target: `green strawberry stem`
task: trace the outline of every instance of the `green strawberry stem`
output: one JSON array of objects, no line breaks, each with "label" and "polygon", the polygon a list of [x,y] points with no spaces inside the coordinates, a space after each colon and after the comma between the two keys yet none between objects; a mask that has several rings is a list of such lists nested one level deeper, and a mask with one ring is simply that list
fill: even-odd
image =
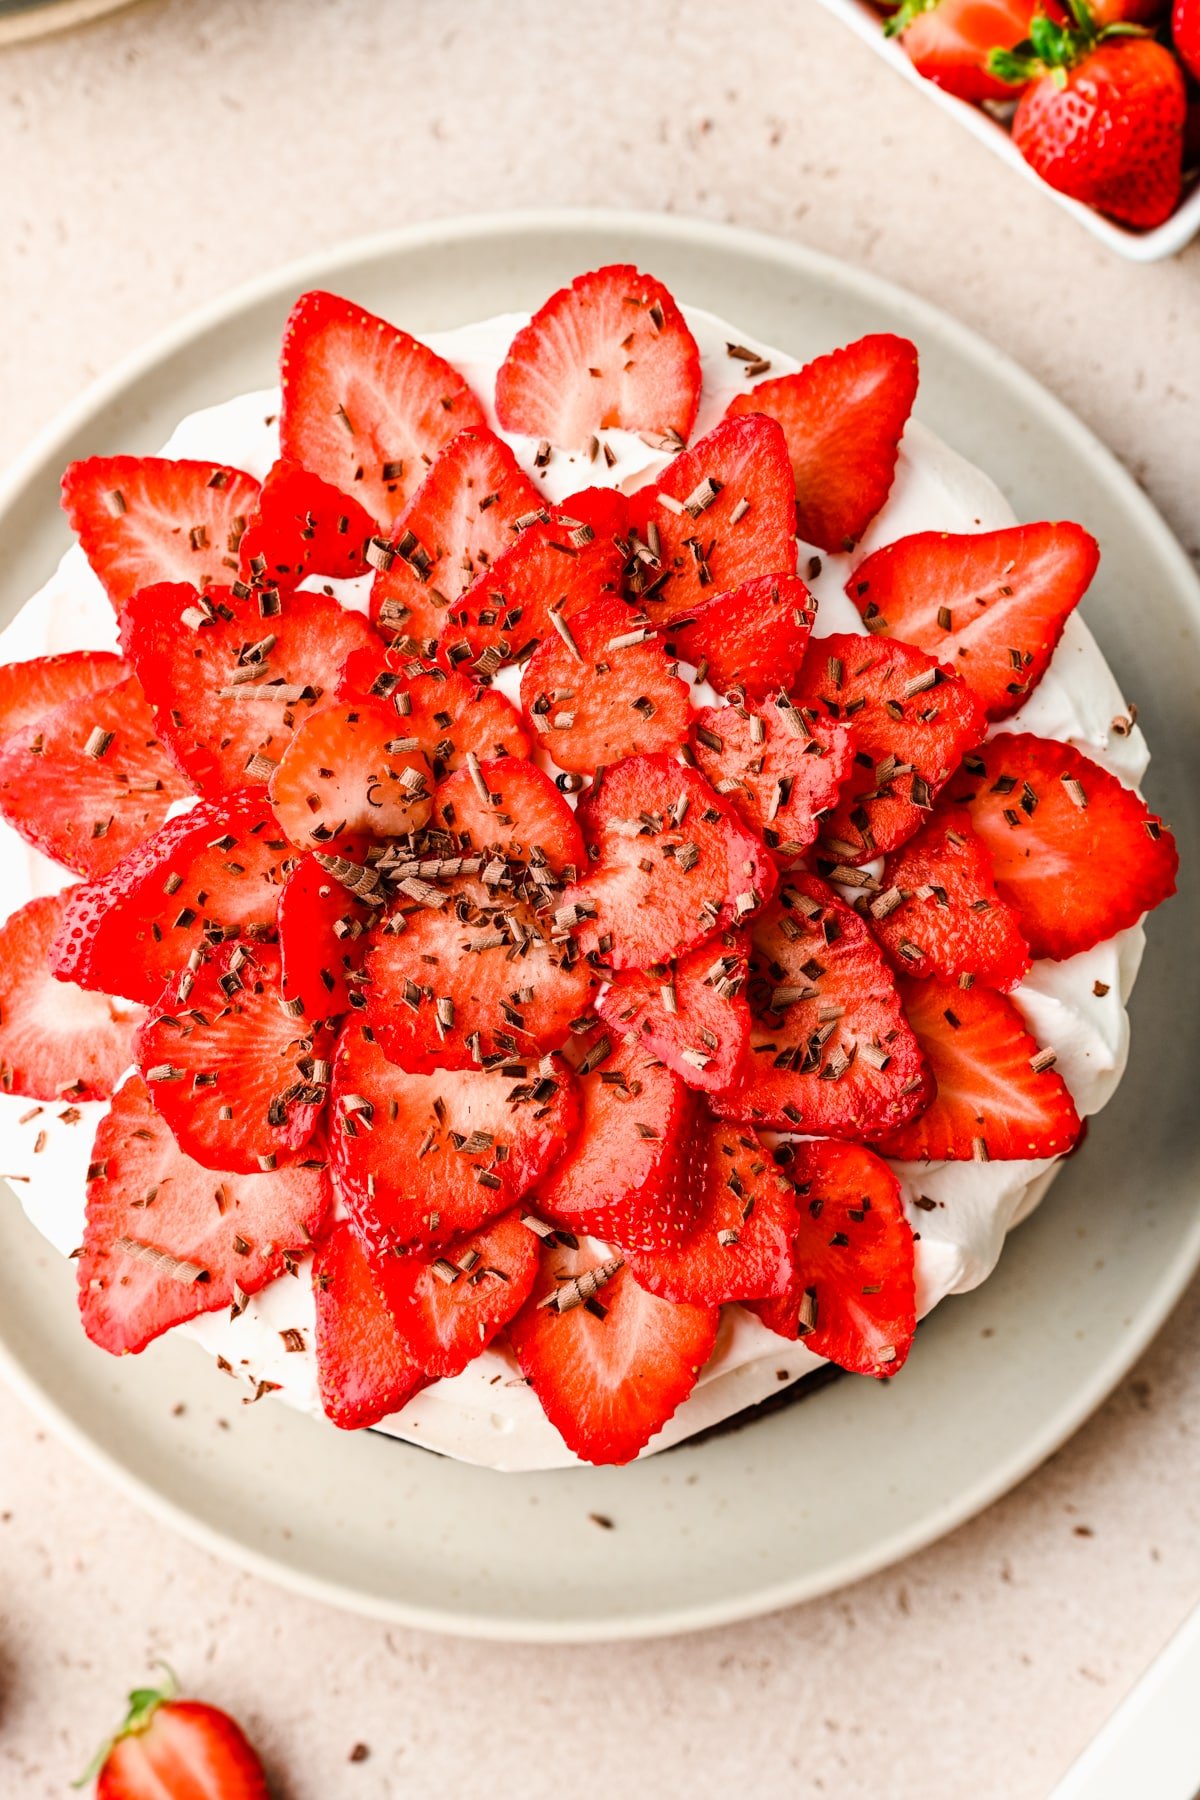
[{"label": "green strawberry stem", "polygon": [[170,1666],[160,1659],[156,1665],[163,1669],[166,1678],[159,1688],[144,1688],[133,1690],[129,1696],[129,1710],[122,1724],[103,1742],[85,1771],[72,1785],[76,1789],[84,1787],[95,1779],[103,1768],[117,1742],[128,1736],[138,1734],[147,1730],[158,1708],[178,1695],[178,1682]]},{"label": "green strawberry stem", "polygon": [[940,0],[902,0],[902,4],[885,21],[883,25],[884,35],[889,37],[901,35],[923,12],[931,10],[938,4]]}]

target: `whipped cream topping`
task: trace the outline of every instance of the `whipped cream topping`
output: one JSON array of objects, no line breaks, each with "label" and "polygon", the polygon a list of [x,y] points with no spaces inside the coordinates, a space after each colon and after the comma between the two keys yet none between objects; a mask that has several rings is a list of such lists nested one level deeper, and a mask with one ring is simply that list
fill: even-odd
[{"label": "whipped cream topping", "polygon": [[[971,1290],[993,1269],[1008,1231],[1038,1205],[1058,1168],[1056,1160],[894,1165],[916,1235],[917,1308],[922,1317],[946,1295]],[[1051,1046],[1081,1116],[1107,1104],[1125,1069],[1129,1032],[1126,1005],[1145,945],[1140,925],[1066,962],[1037,961],[1012,996],[1039,1044]],[[891,495],[852,558],[800,547],[799,566],[819,603],[815,636],[863,627],[843,588],[854,564],[875,548],[918,530],[966,532],[1015,524],[1012,507],[992,481],[914,418],[905,432]],[[547,1420],[509,1350],[491,1347],[455,1379],[434,1383],[379,1430],[472,1463],[514,1471],[566,1466],[576,1461]],[[0,1164],[33,1224],[65,1256],[81,1242],[91,1140],[106,1103],[67,1106],[0,1094]],[[1136,788],[1150,758],[1098,646],[1078,614],[1072,616],[1041,684],[1002,730],[1024,730],[1069,742]],[[237,1319],[214,1313],[180,1327],[249,1384],[271,1382],[287,1403],[319,1415],[309,1268],[303,1264],[256,1295]],[[642,1454],[647,1456],[727,1418],[821,1366],[814,1354],[773,1334],[741,1306],[724,1307],[715,1349],[692,1394]],[[75,546],[0,637],[0,662],[72,649],[117,647],[115,614],[81,550]],[[182,421],[163,448],[166,455],[220,461],[262,478],[278,455],[278,389],[265,389],[198,411]],[[652,479],[671,458],[630,433],[610,429],[599,435],[613,458],[558,451],[535,477],[552,502],[587,486],[608,485],[631,491]],[[733,396],[754,384],[726,346],[735,341],[769,359],[773,375],[790,372],[800,364],[696,308],[683,309],[701,350],[704,387],[693,442],[718,422]],[[511,314],[425,338],[468,379],[490,416],[496,369],[527,315]],[[0,916],[73,880],[0,822]],[[364,609],[370,581],[335,583],[343,604]],[[502,432],[529,471],[536,441]],[[307,1348],[289,1351],[281,1334],[298,1329]],[[498,683],[514,695],[520,671],[508,670]],[[698,705],[717,701],[703,684],[694,690]]]}]

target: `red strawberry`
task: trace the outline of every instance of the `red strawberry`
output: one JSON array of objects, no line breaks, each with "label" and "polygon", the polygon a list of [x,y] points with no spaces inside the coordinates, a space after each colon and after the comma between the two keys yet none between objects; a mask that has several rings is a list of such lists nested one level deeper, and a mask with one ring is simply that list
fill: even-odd
[{"label": "red strawberry", "polygon": [[240,579],[257,587],[293,588],[307,577],[316,576],[332,580],[358,577],[367,573],[366,546],[375,533],[375,522],[363,505],[285,457],[274,464],[263,483],[255,513],[241,539],[239,549]]},{"label": "red strawberry", "polygon": [[948,979],[970,976],[990,987],[1007,990],[1018,984],[1029,966],[1029,953],[1014,910],[997,894],[989,851],[971,827],[970,814],[963,808],[939,808],[916,836],[886,859],[880,891],[868,904],[866,917],[896,971],[915,977],[937,976]]},{"label": "red strawberry", "polygon": [[229,1800],[269,1800],[263,1765],[238,1724],[226,1713],[205,1703],[178,1699],[175,1680],[167,1668],[167,1681],[158,1689],[138,1689],[130,1694],[130,1710],[122,1726],[105,1744],[78,1786],[96,1776],[95,1800]]},{"label": "red strawberry", "polygon": [[893,979],[862,920],[815,876],[795,876],[751,932],[753,948],[748,993],[753,1017],[749,1049],[738,1084],[713,1101],[718,1114],[753,1125],[847,1138],[873,1135],[911,1119],[928,1105],[933,1091],[928,1065],[906,1020]]},{"label": "red strawberry", "polygon": [[696,1122],[687,1153],[688,1187],[700,1196],[696,1218],[681,1246],[659,1249],[651,1256],[631,1254],[628,1262],[637,1281],[650,1292],[676,1302],[708,1306],[785,1293],[792,1275],[792,1240],[797,1227],[797,1203],[792,1184],[751,1129],[722,1123],[702,1115]]},{"label": "red strawberry", "polygon": [[611,265],[575,278],[571,285],[556,292],[516,335],[496,376],[495,405],[501,427],[571,449],[583,448],[597,431],[612,427],[678,443],[686,442],[694,423],[700,397],[701,375],[699,351],[675,299],[660,282],[629,265]]},{"label": "red strawberry", "polygon": [[410,1356],[358,1234],[349,1221],[339,1221],[316,1251],[312,1272],[315,1307],[315,1348],[320,1396],[325,1415],[341,1429],[352,1430],[371,1426],[398,1412],[428,1384],[428,1378]]},{"label": "red strawberry", "polygon": [[180,1148],[166,1122],[153,1107],[144,1080],[134,1074],[121,1086],[97,1129],[88,1181],[86,1227],[77,1269],[79,1305],[88,1338],[113,1354],[141,1351],[151,1340],[183,1321],[231,1306],[240,1294],[254,1294],[281,1275],[292,1257],[301,1255],[321,1233],[330,1204],[330,1187],[322,1162],[293,1163],[271,1174],[217,1172],[194,1161]]},{"label": "red strawberry", "polygon": [[404,1255],[384,1254],[376,1260],[375,1272],[408,1357],[433,1378],[453,1378],[475,1359],[521,1308],[533,1287],[540,1260],[540,1239],[514,1210],[445,1246],[441,1254],[414,1252]]},{"label": "red strawberry", "polygon": [[846,1370],[882,1378],[896,1374],[906,1359],[916,1327],[913,1234],[903,1208],[899,1185],[887,1165],[863,1146],[814,1139],[792,1145],[788,1172],[797,1187],[798,1223],[792,1245],[792,1278],[785,1293],[750,1305],[766,1325],[783,1337],[802,1340],[806,1349]]},{"label": "red strawberry", "polygon": [[503,755],[527,757],[531,742],[517,710],[503,694],[472,680],[466,674],[412,658],[381,643],[355,652],[346,660],[339,678],[335,699],[344,701],[372,697],[389,701],[397,715],[396,733],[414,737],[435,782],[462,765],[469,750],[482,760],[493,760]]},{"label": "red strawberry", "polygon": [[643,1044],[693,1088],[718,1094],[731,1084],[741,1064],[749,1040],[750,1014],[743,990],[747,972],[745,936],[731,931],[669,963],[615,975],[596,1008],[606,1024]]},{"label": "red strawberry", "polygon": [[318,1127],[326,1096],[332,1037],[312,1023],[301,1025],[282,1000],[278,949],[268,945],[235,945],[202,964],[189,986],[186,1003],[169,994],[138,1034],[138,1062],[154,1104],[187,1154],[206,1167],[253,1173],[291,1160],[309,1141]]},{"label": "red strawberry", "polygon": [[1021,706],[1043,677],[1068,617],[1082,598],[1098,566],[1099,546],[1083,528],[1070,523],[1041,523],[976,534],[916,533],[877,551],[860,564],[845,588],[871,631],[916,645],[956,671],[980,699],[992,719],[1004,718]]},{"label": "red strawberry", "polygon": [[280,889],[293,855],[264,800],[248,793],[219,806],[205,801],[166,823],[102,877],[67,891],[62,924],[50,949],[50,964],[58,979],[151,1005],[158,1000],[167,981],[191,966],[205,946],[228,936],[258,941],[274,934]]},{"label": "red strawberry", "polygon": [[154,710],[155,725],[176,762],[205,797],[218,798],[244,787],[264,787],[298,725],[334,689],[339,669],[351,652],[375,641],[367,621],[326,595],[304,591],[277,595],[273,589],[240,598],[231,590],[214,589],[202,597],[189,587],[164,585],[142,589],[125,607],[120,622],[122,644]]},{"label": "red strawberry", "polygon": [[857,739],[853,726],[819,721],[814,725],[781,693],[777,701],[699,709],[693,716],[689,736],[697,765],[745,823],[784,858],[791,859],[817,840],[824,816],[836,805],[840,790],[853,773]]},{"label": "red strawberry", "polygon": [[1076,1142],[1082,1128],[1068,1088],[1053,1066],[1053,1055],[1040,1049],[1011,1000],[978,984],[969,988],[936,980],[901,983],[904,1009],[936,1077],[936,1096],[925,1114],[899,1129],[879,1135],[884,1154],[904,1160],[1026,1160],[1064,1155]]},{"label": "red strawberry", "polygon": [[29,901],[0,926],[0,1091],[46,1100],[93,1100],[110,1096],[118,1079],[133,1063],[133,1040],[140,1013],[125,1003],[54,980],[49,959],[52,942],[62,922],[66,893]]},{"label": "red strawberry", "polygon": [[268,783],[271,804],[282,829],[298,847],[323,846],[348,833],[384,838],[402,837],[420,828],[429,817],[431,798],[428,771],[417,746],[390,704],[377,699],[327,706],[303,719],[288,741]]},{"label": "red strawberry", "polygon": [[522,470],[511,450],[485,426],[459,432],[443,449],[395,525],[387,548],[376,547],[372,553],[378,567],[371,594],[371,618],[381,631],[420,646],[435,643],[446,628],[448,609],[480,570],[486,571],[513,541],[517,521],[538,511],[543,497]]},{"label": "red strawberry", "polygon": [[576,817],[550,778],[532,764],[511,757],[480,763],[468,754],[467,765],[448,777],[435,792],[432,822],[450,835],[457,846],[529,865],[534,872],[540,869],[557,878],[571,880],[584,863],[584,847]]},{"label": "red strawberry", "polygon": [[579,1078],[581,1117],[577,1135],[535,1190],[536,1208],[572,1231],[649,1252],[681,1241],[694,1218],[700,1198],[688,1190],[684,1177],[687,1133],[695,1109],[692,1096],[681,1080],[647,1049],[614,1033],[596,1032],[572,1049]]},{"label": "red strawberry", "polygon": [[687,685],[677,676],[647,618],[615,595],[603,596],[569,621],[554,613],[556,625],[527,662],[521,678],[521,701],[546,753],[564,770],[587,773],[633,754],[675,749],[686,734],[689,710]]},{"label": "red strawberry", "polygon": [[286,878],[279,895],[278,918],[282,992],[286,1002],[298,1004],[308,1020],[332,1019],[348,1010],[359,990],[361,968],[368,945],[367,934],[379,912],[358,898],[311,854],[301,857]]},{"label": "red strawberry", "polygon": [[1171,17],[1172,35],[1175,52],[1196,81],[1200,81],[1200,0],[1174,0]]},{"label": "red strawberry", "polygon": [[1031,21],[1043,0],[905,0],[884,24],[886,35],[899,35],[901,44],[920,74],[965,101],[1011,100],[1013,89],[988,72],[988,57],[993,48],[1012,50],[1028,37]]},{"label": "red strawberry", "polygon": [[582,1460],[599,1465],[630,1462],[660,1430],[692,1391],[697,1375],[713,1351],[719,1319],[719,1308],[676,1305],[648,1293],[604,1246],[586,1240],[575,1249],[560,1242],[545,1256],[534,1294],[509,1328],[512,1345],[545,1413],[569,1449]]},{"label": "red strawberry", "polygon": [[335,1182],[346,1207],[374,1249],[409,1243],[440,1244],[511,1208],[547,1171],[575,1130],[579,1109],[574,1080],[565,1065],[550,1059],[530,1068],[526,1077],[476,1071],[411,1074],[389,1063],[358,1020],[351,1018],[341,1033],[334,1068],[330,1133]]},{"label": "red strawberry", "polygon": [[697,667],[718,693],[727,694],[736,689],[757,699],[788,685],[800,668],[816,614],[816,602],[803,582],[794,573],[755,577],[733,591],[702,602],[685,618],[674,619],[668,636],[682,658]]},{"label": "red strawberry", "polygon": [[401,513],[425,476],[427,465],[459,430],[485,424],[481,406],[458,372],[425,345],[348,301],[318,290],[299,298],[285,327],[281,356],[282,403],[280,437],[282,454],[358,500],[383,528]]},{"label": "red strawberry", "polygon": [[854,864],[895,848],[916,832],[938,793],[966,753],[983,738],[986,715],[970,688],[923,651],[897,641],[836,633],[813,643],[792,696],[796,706],[807,711],[813,723],[832,719],[852,723],[857,739],[854,773],[832,814],[823,821],[825,845],[837,862]]},{"label": "red strawberry", "polygon": [[63,866],[87,878],[103,875],[161,825],[170,807],[188,791],[155,735],[155,725],[138,681],[132,675],[109,689],[77,695],[34,723],[23,726],[0,742],[0,814],[23,838]]},{"label": "red strawberry", "polygon": [[1066,959],[1130,926],[1174,892],[1179,859],[1174,838],[1138,796],[1074,746],[1025,734],[999,734],[966,759],[949,797],[969,809],[972,825],[990,851],[999,895],[1013,908],[1033,956]]},{"label": "red strawberry", "polygon": [[120,657],[108,652],[94,651],[76,651],[0,665],[0,740],[28,724],[35,724],[63,704],[85,700],[89,695],[115,687],[129,675],[129,668]]},{"label": "red strawberry", "polygon": [[94,457],[69,465],[62,482],[62,505],[92,567],[117,611],[142,587],[164,582],[183,582],[202,590],[215,583],[226,584],[237,569],[240,539],[258,503],[259,483],[239,470],[206,462],[155,457]]},{"label": "red strawberry", "polygon": [[629,587],[661,624],[690,615],[702,602],[738,588],[754,578],[795,569],[794,500],[786,442],[777,423],[757,413],[748,419],[725,419],[694,446],[674,459],[654,485],[640,489],[631,497],[630,512],[637,543]]},{"label": "red strawberry", "polygon": [[597,855],[583,879],[566,890],[558,917],[584,921],[580,940],[594,959],[615,969],[646,968],[677,956],[747,918],[771,896],[775,875],[764,847],[741,826],[732,810],[696,771],[662,754],[631,757],[613,767],[581,798],[577,817]]},{"label": "red strawberry", "polygon": [[801,539],[831,553],[851,549],[883,506],[891,489],[900,442],[916,396],[918,381],[917,351],[911,341],[889,334],[873,334],[818,358],[796,373],[768,380],[732,401],[726,417],[764,413],[782,425],[793,472],[798,533]]}]

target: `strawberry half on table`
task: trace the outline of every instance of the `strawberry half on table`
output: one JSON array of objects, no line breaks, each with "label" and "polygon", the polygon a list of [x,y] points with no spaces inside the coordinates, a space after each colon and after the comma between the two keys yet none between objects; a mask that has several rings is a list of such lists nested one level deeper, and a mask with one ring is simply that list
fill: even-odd
[{"label": "strawberry half on table", "polygon": [[204,1702],[180,1698],[174,1673],[163,1663],[165,1679],[159,1687],[134,1690],[129,1697],[129,1711],[121,1726],[105,1743],[76,1787],[95,1779],[95,1800],[192,1800],[269,1800],[266,1776],[261,1761],[238,1723],[225,1712]]}]

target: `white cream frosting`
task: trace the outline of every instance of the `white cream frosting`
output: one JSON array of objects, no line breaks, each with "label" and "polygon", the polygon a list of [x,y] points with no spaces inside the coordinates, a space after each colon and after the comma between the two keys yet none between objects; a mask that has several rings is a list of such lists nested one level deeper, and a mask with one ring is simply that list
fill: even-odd
[{"label": "white cream frosting", "polygon": [[[916,1233],[918,1309],[923,1316],[946,1295],[976,1287],[994,1268],[1007,1232],[1039,1203],[1059,1165],[1054,1161],[895,1165]],[[1140,925],[1064,963],[1038,961],[1013,996],[1036,1039],[1057,1051],[1058,1065],[1082,1116],[1106,1105],[1123,1073],[1128,1047],[1127,1003],[1145,942]],[[467,1461],[513,1471],[565,1466],[575,1461],[545,1417],[507,1349],[488,1349],[458,1378],[433,1384],[381,1430]],[[82,1236],[86,1169],[102,1102],[69,1109],[24,1099],[0,1094],[0,1164],[36,1228],[66,1255]],[[1012,721],[1000,726],[1067,740],[1135,788],[1149,756],[1140,730],[1113,731],[1127,704],[1087,627],[1077,614],[1069,622],[1046,675]],[[236,1321],[217,1313],[180,1327],[249,1384],[275,1382],[283,1400],[318,1414],[311,1288],[303,1265],[295,1279],[283,1276],[253,1299]],[[892,492],[853,559],[913,531],[994,529],[1016,522],[1012,508],[993,482],[914,418],[905,433]],[[821,1365],[819,1357],[772,1334],[741,1307],[726,1307],[715,1349],[691,1396],[642,1454],[651,1454],[729,1417]],[[116,648],[115,618],[101,587],[78,548],[71,548],[52,577],[0,636],[0,662],[80,648]],[[220,460],[262,478],[278,454],[278,390],[263,390],[204,409],[183,420],[164,448],[168,455]],[[590,485],[641,487],[669,458],[631,433],[602,433],[615,461],[556,451],[538,479],[551,501]],[[693,441],[719,421],[733,395],[753,384],[725,346],[734,340],[769,357],[773,373],[787,373],[799,364],[696,308],[686,310],[702,353],[704,390]],[[469,381],[490,413],[495,372],[524,315],[507,315],[427,338]],[[54,892],[71,878],[0,823],[0,912],[5,916],[35,894]],[[816,634],[862,627],[843,589],[852,558],[820,554],[821,570],[808,582],[820,602]],[[366,606],[366,581],[337,585],[344,604]],[[534,441],[503,433],[528,468],[532,467]],[[307,1349],[289,1352],[280,1333],[299,1327]],[[806,573],[810,552],[802,545],[799,566]]]}]

